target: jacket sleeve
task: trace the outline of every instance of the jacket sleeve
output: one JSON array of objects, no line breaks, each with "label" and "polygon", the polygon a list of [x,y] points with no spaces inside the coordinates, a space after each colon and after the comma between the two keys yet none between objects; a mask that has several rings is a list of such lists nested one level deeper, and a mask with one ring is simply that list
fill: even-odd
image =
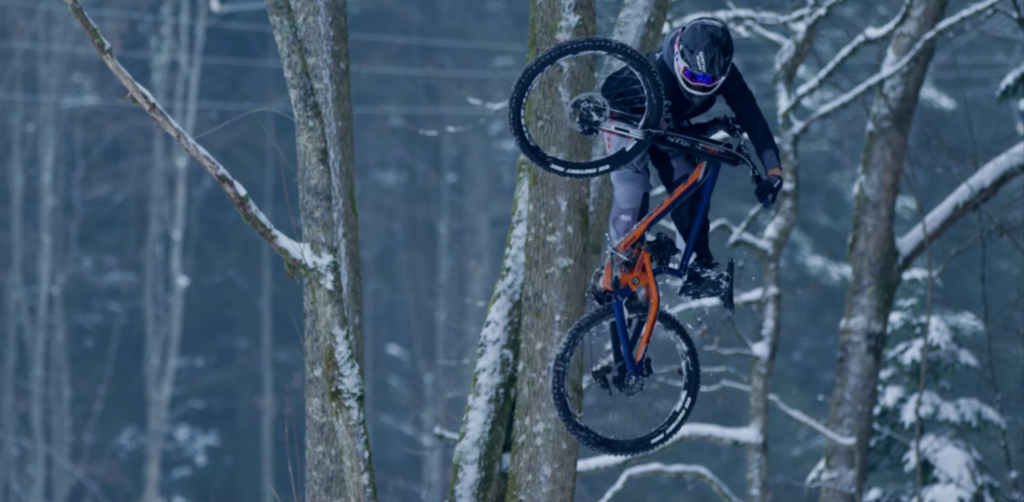
[{"label": "jacket sleeve", "polygon": [[720,90],[720,94],[734,113],[739,124],[748,135],[766,171],[781,166],[777,144],[765,118],[738,68],[733,64]]}]

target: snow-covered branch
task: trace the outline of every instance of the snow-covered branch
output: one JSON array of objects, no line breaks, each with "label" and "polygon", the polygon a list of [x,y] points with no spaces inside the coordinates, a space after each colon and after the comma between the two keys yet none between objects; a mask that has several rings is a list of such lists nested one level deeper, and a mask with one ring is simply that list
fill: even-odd
[{"label": "snow-covered branch", "polygon": [[762,206],[759,203],[752,208],[742,222],[738,225],[734,225],[725,218],[718,219],[711,223],[710,228],[710,233],[720,229],[724,229],[728,230],[730,235],[726,245],[730,247],[741,245],[747,247],[760,255],[769,255],[772,251],[772,247],[769,242],[754,235],[746,231],[755,216],[759,213]]},{"label": "snow-covered branch", "polygon": [[[833,431],[820,422],[814,419],[802,412],[788,405],[777,394],[769,394],[767,399],[781,411],[797,422],[817,432],[828,439],[836,443],[848,446],[855,444],[855,437],[841,435]],[[749,392],[752,388],[746,384],[725,379],[714,385],[721,387],[730,388]]]},{"label": "snow-covered branch", "polygon": [[329,280],[331,255],[314,253],[307,244],[295,241],[277,230],[251,199],[245,188],[208,152],[200,145],[168,114],[145,87],[138,83],[113,55],[113,49],[77,0],[63,0],[109,69],[128,91],[131,98],[147,112],[160,128],[171,136],[209,173],[228,196],[245,221],[283,258],[289,271],[316,271],[323,274],[325,284],[332,285],[333,281]]},{"label": "snow-covered branch", "polygon": [[446,429],[439,425],[435,425],[432,432],[437,438],[444,440],[449,441],[453,443],[457,442],[459,438],[459,433]]},{"label": "snow-covered branch", "polygon": [[[687,423],[668,441],[648,454],[653,454],[665,450],[675,444],[685,440],[706,441],[732,446],[744,447],[760,442],[762,438],[756,429],[750,426],[740,427],[726,427],[713,424],[701,423]],[[589,474],[608,470],[621,466],[635,463],[645,456],[635,457],[626,457],[610,455],[599,455],[579,460],[577,464],[577,474]]]},{"label": "snow-covered branch", "polygon": [[659,475],[675,477],[692,477],[704,482],[710,486],[723,501],[730,502],[741,502],[740,498],[733,494],[723,482],[708,469],[701,465],[677,464],[664,464],[660,462],[654,462],[628,468],[623,471],[616,482],[608,489],[599,502],[607,502],[625,487],[626,482],[633,478],[654,475]]},{"label": "snow-covered branch", "polygon": [[997,99],[1009,99],[1015,96],[1024,96],[1024,62],[1006,75],[997,88],[996,95]]},{"label": "snow-covered branch", "polygon": [[754,34],[767,41],[781,47],[789,43],[790,39],[779,33],[769,30],[759,23],[750,20],[746,20],[739,26],[737,31],[742,34],[747,31],[753,32]]},{"label": "snow-covered branch", "polygon": [[769,394],[768,399],[773,404],[781,411],[794,420],[826,437],[833,442],[847,446],[851,446],[855,444],[855,438],[851,436],[844,436],[833,431],[820,422],[810,417],[799,410],[791,407],[784,402],[775,394]]},{"label": "snow-covered branch", "polygon": [[923,222],[918,224],[905,234],[897,239],[896,246],[899,252],[899,270],[905,270],[924,249],[926,240],[931,242],[940,236],[963,215],[992,197],[1008,182],[1024,172],[1024,141],[1007,150],[984,165],[927,214]]},{"label": "snow-covered branch", "polygon": [[806,82],[797,88],[795,93],[779,114],[787,114],[797,107],[805,97],[820,88],[826,79],[832,75],[837,68],[851,57],[862,47],[867,44],[879,41],[889,36],[903,21],[909,10],[910,0],[905,0],[900,10],[892,20],[880,27],[867,27],[845,46],[815,75]]},{"label": "snow-covered branch", "polygon": [[[702,308],[717,308],[723,305],[721,300],[716,296],[711,298],[703,298],[696,300],[684,302],[670,307],[666,310],[674,315],[684,311]],[[763,288],[756,288],[734,296],[734,305],[738,307],[753,304],[759,302],[763,299]],[[773,294],[777,294],[776,290]]]},{"label": "snow-covered branch", "polygon": [[936,38],[952,29],[962,22],[991,8],[1001,0],[983,0],[963,9],[956,14],[948,17],[939,23],[931,30],[919,39],[907,54],[893,63],[885,66],[878,72],[848,91],[821,106],[808,117],[794,127],[794,134],[799,135],[806,131],[810,124],[843,108],[868,91],[904,69],[930,43]]},{"label": "snow-covered branch", "polygon": [[811,11],[811,7],[804,7],[785,14],[769,11],[756,10],[747,8],[733,8],[726,10],[708,11],[693,13],[676,20],[672,23],[673,27],[682,26],[697,18],[706,17],[712,17],[720,20],[728,24],[738,24],[750,21],[763,25],[781,25],[789,23],[808,15]]}]

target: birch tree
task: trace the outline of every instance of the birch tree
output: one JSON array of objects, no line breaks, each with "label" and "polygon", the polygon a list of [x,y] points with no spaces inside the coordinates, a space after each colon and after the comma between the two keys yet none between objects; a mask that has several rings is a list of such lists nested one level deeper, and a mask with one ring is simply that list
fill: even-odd
[{"label": "birch tree", "polygon": [[361,369],[361,339],[359,259],[355,209],[346,17],[345,2],[268,0],[267,7],[284,68],[297,126],[300,208],[306,242],[297,242],[277,230],[232,175],[185,131],[116,59],[113,48],[76,0],[63,0],[104,62],[145,112],[205,169],[227,196],[246,222],[282,257],[287,270],[304,278],[306,379],[306,500],[372,500],[376,498],[363,410],[363,383]]}]

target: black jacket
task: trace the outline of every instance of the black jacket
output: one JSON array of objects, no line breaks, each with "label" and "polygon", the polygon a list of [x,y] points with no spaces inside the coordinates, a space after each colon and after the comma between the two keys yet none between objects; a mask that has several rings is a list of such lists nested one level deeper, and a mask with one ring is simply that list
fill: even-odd
[{"label": "black jacket", "polygon": [[[780,165],[778,149],[771,131],[753,95],[735,64],[731,68],[723,83],[713,94],[706,96],[693,96],[682,90],[673,71],[660,56],[660,51],[655,51],[649,55],[664,85],[667,102],[669,128],[680,125],[710,110],[720,94],[735,115],[738,123],[748,135],[766,171]],[[602,85],[602,93],[612,109],[638,115],[643,113],[644,100],[641,85],[633,72],[625,67],[611,74]]]}]

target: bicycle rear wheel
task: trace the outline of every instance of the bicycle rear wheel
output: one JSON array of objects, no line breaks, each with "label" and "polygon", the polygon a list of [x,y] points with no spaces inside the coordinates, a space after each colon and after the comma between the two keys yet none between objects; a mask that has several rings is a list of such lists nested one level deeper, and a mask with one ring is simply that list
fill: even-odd
[{"label": "bicycle rear wheel", "polygon": [[[649,143],[651,139],[629,136],[643,129],[653,129],[660,125],[664,111],[663,88],[653,64],[641,53],[621,42],[602,38],[582,38],[559,44],[534,59],[523,71],[513,87],[509,102],[509,128],[521,151],[538,167],[561,176],[574,177],[589,177],[604,174],[624,165],[640,154]],[[608,132],[614,130],[629,141],[623,148],[616,150],[610,148]]]},{"label": "bicycle rear wheel", "polygon": [[[552,392],[559,415],[566,427],[582,444],[600,452],[615,455],[634,455],[651,450],[668,441],[680,429],[692,410],[700,388],[700,365],[692,341],[680,323],[666,311],[658,313],[643,364],[647,375],[634,382],[627,380],[622,359],[613,306],[609,303],[586,315],[571,328],[553,366]],[[646,306],[632,301],[627,307],[626,322],[631,344],[635,345],[647,317]]]}]

